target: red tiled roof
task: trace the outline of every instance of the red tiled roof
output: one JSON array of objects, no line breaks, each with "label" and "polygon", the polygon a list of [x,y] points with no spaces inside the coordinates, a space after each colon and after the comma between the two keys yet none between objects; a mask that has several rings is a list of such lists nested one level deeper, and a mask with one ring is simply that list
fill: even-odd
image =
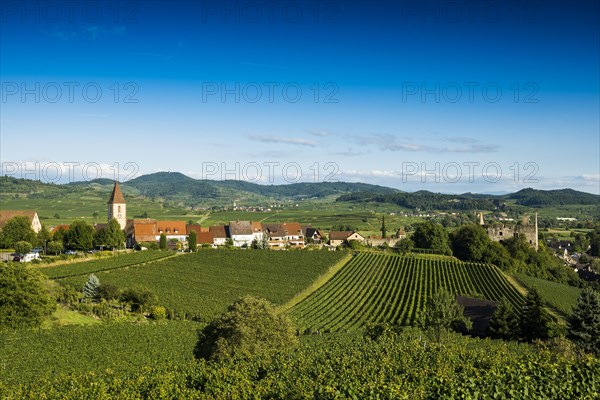
[{"label": "red tiled roof", "polygon": [[155,242],[158,235],[158,232],[156,228],[156,220],[133,220],[133,232],[136,242]]},{"label": "red tiled roof", "polygon": [[182,235],[187,235],[186,228],[186,223],[183,221],[158,221],[156,222],[159,235],[161,231],[167,235],[175,235],[173,234]]},{"label": "red tiled roof", "polygon": [[202,244],[206,243],[213,244],[214,242],[214,237],[212,232],[197,232],[197,242],[198,244]]},{"label": "red tiled roof", "polygon": [[299,235],[303,235],[302,230],[302,228],[300,224],[295,222],[289,222],[281,224],[281,225],[286,235],[294,236]]},{"label": "red tiled roof", "polygon": [[209,232],[212,233],[214,238],[227,238],[227,234],[225,226],[219,225],[215,226],[211,226],[209,229]]},{"label": "red tiled roof", "polygon": [[36,210],[0,210],[0,227],[4,226],[9,220],[17,216],[24,216],[28,217],[31,222],[32,222],[36,214]]}]

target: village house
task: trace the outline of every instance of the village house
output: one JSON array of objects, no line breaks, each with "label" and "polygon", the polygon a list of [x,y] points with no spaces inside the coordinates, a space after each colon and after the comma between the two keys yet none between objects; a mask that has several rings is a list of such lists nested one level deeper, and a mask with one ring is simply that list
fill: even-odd
[{"label": "village house", "polygon": [[304,236],[302,228],[300,224],[296,222],[289,222],[281,224],[281,228],[285,236],[284,237],[285,242],[292,248],[304,248],[305,246]]},{"label": "village house", "polygon": [[365,238],[356,231],[330,231],[329,236],[329,245],[336,247],[348,243],[352,240],[356,240],[362,243],[365,241]]},{"label": "village house", "polygon": [[263,233],[267,236],[269,248],[278,249],[285,248],[285,241],[286,235],[283,228],[281,224],[277,223],[270,223],[266,224],[263,224]]},{"label": "village house", "polygon": [[213,232],[197,232],[197,244],[200,245],[210,245],[211,247],[215,247]]},{"label": "village house", "polygon": [[0,229],[11,219],[17,216],[25,216],[30,220],[32,229],[37,233],[41,230],[42,226],[37,213],[35,210],[0,210]]},{"label": "village house", "polygon": [[217,226],[212,226],[209,228],[209,232],[213,235],[213,244],[217,246],[221,246],[226,244],[229,236],[228,235],[228,227],[221,225],[215,225]]},{"label": "village house", "polygon": [[229,224],[229,233],[235,247],[249,247],[252,242],[254,238],[254,230],[252,225],[250,221],[241,221],[231,221]]},{"label": "village house", "polygon": [[321,230],[307,226],[306,226],[302,228],[302,229],[305,240],[307,243],[311,242],[317,244],[322,244],[325,236],[324,234]]},{"label": "village house", "polygon": [[258,242],[262,241],[264,236],[264,232],[262,224],[259,222],[254,221],[252,222],[251,222],[253,234],[253,240],[255,240]]}]

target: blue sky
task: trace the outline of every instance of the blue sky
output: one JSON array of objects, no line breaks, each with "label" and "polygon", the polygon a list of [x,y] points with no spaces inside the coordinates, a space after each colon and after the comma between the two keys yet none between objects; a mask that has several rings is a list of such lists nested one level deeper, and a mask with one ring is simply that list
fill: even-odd
[{"label": "blue sky", "polygon": [[22,2],[1,0],[0,75],[2,84],[0,153],[3,174],[60,182],[118,175],[120,179],[158,171],[178,171],[197,178],[250,180],[258,183],[335,180],[375,183],[411,191],[423,189],[445,192],[507,192],[529,187],[548,189],[569,187],[600,194],[600,37],[598,1],[551,2],[337,1],[330,2],[258,1],[142,1]]}]

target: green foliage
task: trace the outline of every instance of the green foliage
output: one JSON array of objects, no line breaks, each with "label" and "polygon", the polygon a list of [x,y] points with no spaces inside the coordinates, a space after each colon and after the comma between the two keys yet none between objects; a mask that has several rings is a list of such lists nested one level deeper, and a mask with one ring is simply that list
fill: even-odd
[{"label": "green foliage", "polygon": [[[237,399],[342,399],[446,399],[511,398],[596,399],[600,384],[600,360],[591,357],[573,358],[545,350],[538,351],[528,345],[476,339],[451,334],[444,343],[432,343],[418,331],[409,330],[398,335],[384,336],[376,341],[366,340],[359,336],[311,336],[299,348],[285,349],[269,357],[228,360],[220,362],[186,361],[189,333],[184,330],[180,333],[168,323],[143,326],[121,324],[104,326],[99,332],[68,329],[62,333],[68,335],[70,347],[51,340],[52,336],[47,333],[42,351],[46,357],[31,358],[26,350],[16,354],[19,361],[25,357],[28,362],[18,362],[15,373],[10,367],[0,371],[14,378],[7,381],[10,385],[0,386],[0,396],[8,399],[39,398],[51,399],[100,398]],[[42,368],[66,373],[36,380],[31,380],[31,368],[27,368],[28,375],[19,376],[20,365],[37,365],[38,359],[48,359],[50,365]],[[126,351],[114,352],[114,343],[122,343]],[[55,351],[64,347],[81,351]],[[75,341],[70,331],[74,331],[80,339]],[[180,340],[169,340],[177,335],[183,336]]]},{"label": "green foliage", "polygon": [[600,356],[600,294],[590,288],[586,288],[581,293],[578,299],[577,305],[568,320],[569,338],[574,341],[577,346],[587,352],[590,352]]},{"label": "green foliage", "polygon": [[47,253],[56,255],[61,253],[63,249],[63,245],[62,242],[56,240],[52,240],[48,242],[47,243]]},{"label": "green foliage", "polygon": [[381,231],[382,238],[386,238],[387,233],[385,223],[385,216],[382,216],[382,220]]},{"label": "green foliage", "polygon": [[452,253],[461,260],[479,262],[484,261],[484,254],[491,241],[486,231],[481,226],[472,224],[470,225],[466,225],[458,229],[451,237]]},{"label": "green foliage", "polygon": [[519,324],[520,328],[520,336],[526,341],[531,342],[538,339],[544,340],[549,338],[551,319],[544,307],[543,302],[538,290],[534,287],[529,290],[529,291],[521,311],[521,315]]},{"label": "green foliage", "polygon": [[28,217],[24,216],[15,216],[6,222],[0,231],[0,246],[6,248],[10,248],[14,246],[14,244],[20,241],[25,241],[31,243],[35,243],[36,239],[36,235],[31,225],[32,223]]},{"label": "green foliage", "polygon": [[354,257],[332,278],[311,295],[290,310],[290,314],[296,321],[302,331],[307,328],[317,331],[351,331],[359,329],[369,323],[381,323],[385,322],[396,325],[416,325],[425,309],[425,301],[440,288],[444,288],[454,296],[460,294],[468,296],[479,292],[484,299],[499,301],[505,296],[515,308],[520,308],[525,300],[495,266],[482,264],[463,262],[444,256],[411,255],[403,256],[369,252]]},{"label": "green foliage", "polygon": [[31,252],[33,248],[32,244],[30,242],[24,241],[19,241],[14,243],[13,247],[16,253],[21,254],[26,254]]},{"label": "green foliage", "polygon": [[515,274],[514,276],[525,286],[529,288],[535,287],[540,294],[545,304],[549,305],[557,310],[565,316],[570,315],[573,309],[577,304],[578,298],[581,292],[581,289],[563,284],[529,276],[524,274]]},{"label": "green foliage", "polygon": [[136,286],[132,288],[126,289],[121,293],[120,300],[123,302],[130,304],[132,312],[137,312],[144,313],[144,310],[147,310],[156,305],[158,301],[158,297],[153,291],[146,287],[142,286]]},{"label": "green foliage", "polygon": [[417,225],[411,238],[417,248],[434,249],[442,254],[451,255],[452,251],[449,244],[449,240],[447,232],[441,225],[428,221],[426,221]]},{"label": "green foliage", "polygon": [[115,300],[120,298],[121,294],[121,292],[119,288],[115,285],[108,283],[104,284],[101,284],[98,289],[98,295],[100,299],[109,300]]},{"label": "green foliage", "polygon": [[165,234],[163,233],[161,233],[159,241],[159,249],[162,250],[166,250],[167,248],[167,238]]},{"label": "green foliage", "polygon": [[[110,271],[96,273],[103,284],[110,283],[123,288],[143,285],[151,289],[159,296],[161,304],[169,309],[201,317],[206,321],[225,310],[228,305],[243,296],[248,295],[265,298],[274,304],[283,304],[302,291],[346,254],[341,252],[228,251],[216,250],[182,254],[134,268],[111,268],[110,263],[116,263],[125,256],[128,260],[130,255],[116,257],[115,261],[102,260]],[[77,276],[61,280],[60,283],[81,287],[85,281],[85,277]],[[68,267],[77,269],[88,262],[73,264]],[[142,256],[152,252],[144,251],[135,254]]]},{"label": "green foliage", "polygon": [[361,242],[358,240],[349,240],[348,243],[348,248],[352,250],[359,250],[362,246]]},{"label": "green foliage", "polygon": [[220,360],[237,357],[265,356],[271,354],[278,349],[288,349],[294,347],[298,344],[298,339],[295,335],[295,328],[287,317],[276,313],[273,305],[266,300],[247,296],[229,306],[226,312],[211,322],[200,334],[198,345],[196,351],[198,357],[213,360]]},{"label": "green foliage", "polygon": [[70,226],[65,236],[65,243],[66,247],[72,249],[76,250],[85,251],[89,250],[93,248],[93,242],[94,230],[93,226],[84,221],[78,220],[73,222]]},{"label": "green foliage", "polygon": [[51,240],[52,236],[45,224],[42,224],[42,226],[39,232],[37,233],[36,238],[36,243],[40,246],[46,246],[49,241]]},{"label": "green foliage", "polygon": [[22,328],[35,327],[40,325],[44,316],[48,315],[54,310],[55,306],[49,295],[43,287],[43,281],[40,274],[17,263],[0,263],[0,331]]},{"label": "green foliage", "polygon": [[596,229],[596,230],[588,232],[587,236],[589,240],[590,246],[590,255],[597,257],[599,257],[600,255],[600,229]]},{"label": "green foliage", "polygon": [[187,240],[188,242],[188,247],[190,252],[195,252],[197,249],[197,235],[195,231],[191,231],[189,235]]},{"label": "green foliage", "polygon": [[89,276],[87,281],[83,288],[83,294],[85,299],[96,301],[100,299],[99,293],[100,283],[99,279],[93,274],[89,275]]},{"label": "green foliage", "polygon": [[[21,330],[17,332],[0,334],[0,364],[8,367],[0,369],[0,398],[6,398],[2,393],[2,384],[18,385],[46,378],[56,378],[68,374],[93,372],[99,374],[110,369],[117,376],[123,377],[129,373],[174,362],[184,363],[194,361],[193,351],[197,338],[198,324],[187,321],[169,321],[165,324],[147,323],[106,323],[84,326],[66,326],[54,329]],[[34,396],[34,398],[67,398],[67,387],[63,386],[54,390],[55,395]],[[97,395],[86,396],[81,394],[70,397],[74,399],[89,398],[98,398]],[[78,386],[84,382],[74,379],[70,384]],[[122,398],[132,398],[126,395]],[[20,399],[25,397],[16,396]]]},{"label": "green foliage", "polygon": [[435,339],[439,341],[442,333],[451,329],[457,331],[466,330],[470,330],[472,326],[471,321],[463,315],[464,309],[458,304],[453,296],[445,288],[440,288],[432,294],[427,301],[423,314],[421,324],[423,328],[433,333]]},{"label": "green foliage", "polygon": [[503,298],[488,325],[487,332],[493,339],[514,340],[518,338],[519,332],[519,318],[512,306],[510,302]]},{"label": "green foliage", "polygon": [[163,320],[167,318],[167,312],[164,306],[152,306],[150,309],[150,318],[154,319],[155,320]]},{"label": "green foliage", "polygon": [[[55,279],[59,279],[67,277],[80,276],[86,276],[92,273],[141,265],[148,262],[171,256],[174,253],[168,253],[156,251],[141,251],[132,253],[122,253],[120,252],[113,256],[103,259],[93,259],[89,261],[58,265],[41,268],[40,271],[50,278]],[[79,280],[75,285],[79,287],[83,282]]]},{"label": "green foliage", "polygon": [[409,252],[413,250],[414,248],[414,242],[409,238],[403,238],[395,243],[394,247],[399,253],[404,254]]}]

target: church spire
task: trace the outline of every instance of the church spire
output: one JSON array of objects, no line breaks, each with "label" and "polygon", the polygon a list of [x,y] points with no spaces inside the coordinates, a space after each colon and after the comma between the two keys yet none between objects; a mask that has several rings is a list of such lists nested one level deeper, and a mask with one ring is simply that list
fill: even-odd
[{"label": "church spire", "polygon": [[126,202],[124,197],[121,191],[118,181],[115,181],[115,184],[110,198],[108,202],[108,204],[125,204]]}]

